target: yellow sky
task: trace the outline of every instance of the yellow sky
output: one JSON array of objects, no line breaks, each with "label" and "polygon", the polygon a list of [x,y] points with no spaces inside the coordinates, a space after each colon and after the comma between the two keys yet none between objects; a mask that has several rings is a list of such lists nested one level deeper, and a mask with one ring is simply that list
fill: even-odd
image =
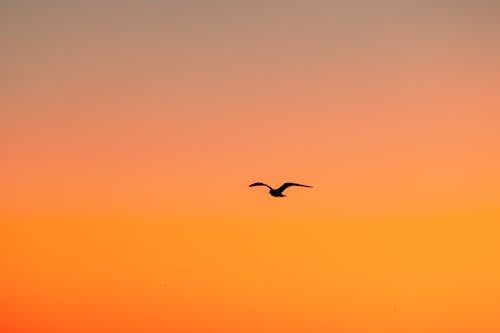
[{"label": "yellow sky", "polygon": [[[112,332],[174,331],[185,332],[496,332],[500,327],[496,312],[500,305],[500,272],[495,263],[499,255],[500,217],[500,126],[498,5],[483,1],[472,4],[398,4],[390,2],[272,2],[188,1],[180,3],[118,2],[51,4],[28,2],[0,4],[0,72],[0,137],[1,141],[0,244],[0,296],[1,332]],[[255,180],[278,186],[286,180],[313,185],[313,189],[290,188],[286,198],[271,198],[263,188],[247,188]]]}]

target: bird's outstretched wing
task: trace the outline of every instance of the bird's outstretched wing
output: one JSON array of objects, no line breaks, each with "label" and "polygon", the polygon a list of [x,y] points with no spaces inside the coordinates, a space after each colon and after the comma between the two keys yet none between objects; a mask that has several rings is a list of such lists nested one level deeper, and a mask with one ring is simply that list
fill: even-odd
[{"label": "bird's outstretched wing", "polygon": [[292,186],[309,187],[311,188],[313,186],[306,185],[295,183],[287,182],[280,186],[280,187],[276,190],[281,192],[283,191],[289,187]]},{"label": "bird's outstretched wing", "polygon": [[255,182],[257,183],[253,183],[249,185],[249,187],[260,186],[265,186],[269,188],[271,188],[270,186],[261,182]]}]

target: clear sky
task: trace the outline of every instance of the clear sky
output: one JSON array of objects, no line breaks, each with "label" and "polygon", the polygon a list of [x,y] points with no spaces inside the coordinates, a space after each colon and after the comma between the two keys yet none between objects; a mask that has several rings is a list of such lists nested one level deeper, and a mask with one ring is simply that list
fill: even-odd
[{"label": "clear sky", "polygon": [[[0,331],[5,332],[295,332],[473,332],[492,333],[500,331],[500,270],[497,264],[500,253],[500,6],[494,1],[233,1],[25,1],[0,1],[0,197]],[[255,180],[277,186],[287,180],[313,185],[314,189],[290,188],[286,198],[271,198],[263,188],[247,188]]]}]

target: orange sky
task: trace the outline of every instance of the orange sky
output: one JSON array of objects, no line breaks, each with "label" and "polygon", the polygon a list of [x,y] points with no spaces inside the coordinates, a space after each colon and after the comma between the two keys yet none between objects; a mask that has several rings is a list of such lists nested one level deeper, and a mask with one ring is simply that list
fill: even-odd
[{"label": "orange sky", "polygon": [[[0,56],[0,135],[1,143],[0,204],[0,331],[5,332],[405,332],[500,332],[500,270],[497,263],[500,252],[500,109],[499,22],[500,6],[483,1],[472,4],[396,4],[389,2],[279,2],[190,1],[162,4],[133,1],[43,5],[34,1],[0,4],[0,40],[4,50]],[[313,185],[313,189],[291,188],[286,198],[271,198],[263,188],[247,188],[254,180],[276,185],[288,180]]]}]

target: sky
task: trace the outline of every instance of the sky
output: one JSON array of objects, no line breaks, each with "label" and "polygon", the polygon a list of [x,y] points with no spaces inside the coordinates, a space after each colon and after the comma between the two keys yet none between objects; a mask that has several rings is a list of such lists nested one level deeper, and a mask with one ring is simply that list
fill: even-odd
[{"label": "sky", "polygon": [[[500,5],[494,1],[237,1],[7,1],[0,1],[0,187],[0,331],[5,332],[332,332],[347,333],[380,332],[500,332],[500,270],[497,264],[500,248],[500,61]],[[258,180],[276,187],[288,180],[315,186],[288,189],[286,198],[271,198],[263,188],[247,188]]]}]

